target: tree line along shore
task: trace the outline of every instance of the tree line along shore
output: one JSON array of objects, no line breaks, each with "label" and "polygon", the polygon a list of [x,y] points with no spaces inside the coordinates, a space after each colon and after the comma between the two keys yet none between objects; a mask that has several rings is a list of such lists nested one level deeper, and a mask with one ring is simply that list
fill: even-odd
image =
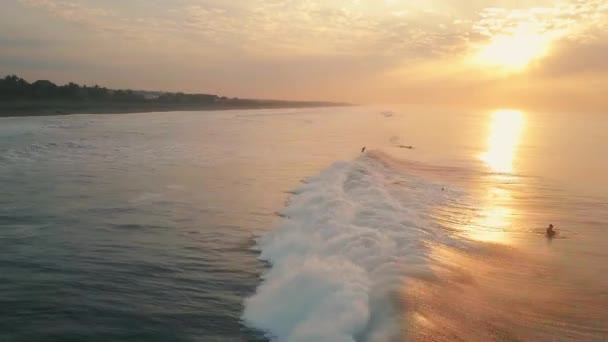
[{"label": "tree line along shore", "polygon": [[82,86],[73,82],[63,85],[57,85],[47,80],[38,80],[31,83],[15,75],[9,75],[0,79],[0,116],[28,116],[77,114],[122,113],[174,111],[281,108],[344,106],[349,104],[342,103],[315,101],[297,101],[265,100],[232,98],[211,94],[190,94],[178,92],[162,92],[110,89],[96,85],[92,86]]}]

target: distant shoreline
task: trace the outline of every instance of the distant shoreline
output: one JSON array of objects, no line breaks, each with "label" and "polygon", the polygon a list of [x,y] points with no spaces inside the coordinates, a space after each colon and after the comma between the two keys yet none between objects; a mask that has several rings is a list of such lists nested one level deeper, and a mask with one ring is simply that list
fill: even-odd
[{"label": "distant shoreline", "polygon": [[173,103],[77,103],[46,102],[0,103],[0,117],[20,117],[43,116],[52,116],[82,114],[119,114],[161,112],[188,111],[202,111],[267,109],[304,108],[337,107],[354,106],[351,104],[343,103],[321,102],[299,102],[251,100],[240,103],[225,103],[203,104],[183,103],[185,104]]},{"label": "distant shoreline", "polygon": [[300,101],[261,99],[246,99],[208,94],[194,94],[113,89],[97,86],[81,86],[72,82],[59,86],[48,80],[38,80],[31,83],[15,75],[9,75],[0,79],[0,117],[51,116],[77,114],[108,114],[157,112],[219,110],[295,108],[350,106],[350,104],[324,101]]}]

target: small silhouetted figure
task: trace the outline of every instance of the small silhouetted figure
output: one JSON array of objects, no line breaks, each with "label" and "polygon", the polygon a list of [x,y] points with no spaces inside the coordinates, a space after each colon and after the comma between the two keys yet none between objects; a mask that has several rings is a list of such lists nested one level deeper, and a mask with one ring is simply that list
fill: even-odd
[{"label": "small silhouetted figure", "polygon": [[365,146],[361,149],[361,153],[365,152],[366,148],[366,146]]},{"label": "small silhouetted figure", "polygon": [[551,238],[555,236],[557,232],[554,229],[554,228],[553,224],[550,224],[546,231],[546,233],[547,237]]}]

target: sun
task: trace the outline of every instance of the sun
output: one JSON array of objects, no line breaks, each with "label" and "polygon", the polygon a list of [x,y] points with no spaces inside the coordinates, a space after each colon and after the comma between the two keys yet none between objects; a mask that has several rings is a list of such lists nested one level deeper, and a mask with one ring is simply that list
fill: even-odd
[{"label": "sun", "polygon": [[534,60],[547,55],[552,38],[550,35],[541,33],[527,25],[520,25],[515,29],[508,33],[499,34],[493,37],[488,44],[480,47],[475,55],[474,60],[479,65],[491,67],[499,67],[509,71],[519,71],[524,69]]}]

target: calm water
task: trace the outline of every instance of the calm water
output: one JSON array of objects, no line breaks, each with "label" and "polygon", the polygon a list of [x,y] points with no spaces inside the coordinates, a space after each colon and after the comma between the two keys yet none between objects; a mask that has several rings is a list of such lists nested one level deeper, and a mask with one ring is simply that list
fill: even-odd
[{"label": "calm water", "polygon": [[[16,118],[0,119],[0,341],[266,341],[268,337],[283,341],[607,340],[608,336],[608,184],[608,116],[570,113],[477,112],[387,107],[166,113]],[[544,238],[544,228],[553,222],[560,233],[552,241]]]}]

